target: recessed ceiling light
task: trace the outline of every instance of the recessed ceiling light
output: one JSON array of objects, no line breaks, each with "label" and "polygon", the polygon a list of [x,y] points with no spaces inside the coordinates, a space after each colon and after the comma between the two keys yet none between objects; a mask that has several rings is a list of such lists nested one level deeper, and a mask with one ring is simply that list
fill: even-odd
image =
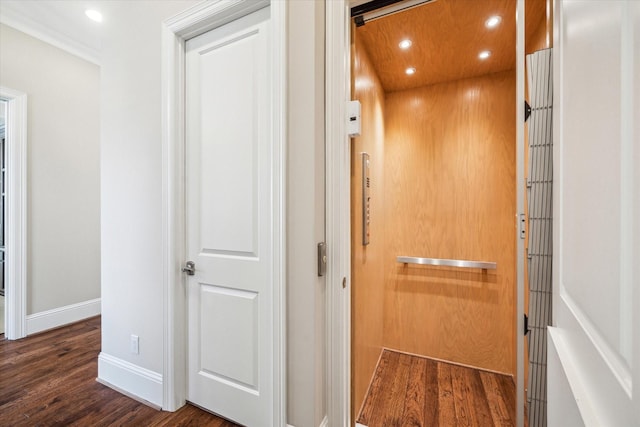
[{"label": "recessed ceiling light", "polygon": [[485,22],[485,26],[488,28],[494,28],[498,25],[499,25],[502,19],[501,17],[496,15],[497,16],[492,16],[486,21]]},{"label": "recessed ceiling light", "polygon": [[408,39],[404,39],[399,43],[399,47],[402,49],[407,49],[412,45],[412,41]]},{"label": "recessed ceiling light", "polygon": [[406,69],[405,72],[407,75],[411,75],[415,74],[416,70],[414,67],[410,67]]},{"label": "recessed ceiling light", "polygon": [[85,11],[86,16],[90,19],[96,22],[102,22],[103,18],[102,14],[96,10],[90,9],[89,9]]},{"label": "recessed ceiling light", "polygon": [[489,58],[491,54],[491,52],[487,50],[479,53],[478,57],[483,60]]}]

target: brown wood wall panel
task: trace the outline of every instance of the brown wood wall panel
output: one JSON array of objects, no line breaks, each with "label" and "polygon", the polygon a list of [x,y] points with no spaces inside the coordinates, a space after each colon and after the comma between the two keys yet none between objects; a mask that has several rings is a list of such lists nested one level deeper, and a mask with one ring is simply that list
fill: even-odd
[{"label": "brown wood wall panel", "polygon": [[[509,71],[486,76],[387,94],[385,101],[385,184],[384,207],[385,238],[384,269],[386,281],[384,299],[384,347],[510,374],[515,374],[515,238],[515,71]],[[442,258],[494,261],[498,264],[497,270],[485,271],[397,264],[396,259],[399,255]]]},{"label": "brown wood wall panel", "polygon": [[551,0],[525,0],[525,17],[526,21],[525,46],[525,50],[526,54],[530,54],[536,51],[552,47],[553,41],[553,36],[552,32],[553,26],[553,20]]},{"label": "brown wood wall panel", "polygon": [[[353,138],[351,144],[351,181],[352,269],[351,274],[352,296],[352,411],[359,411],[382,348],[383,321],[384,265],[383,261],[384,247],[384,191],[384,93],[367,54],[360,41],[356,39],[356,48],[352,49],[353,71],[353,94],[361,103],[362,132],[360,137]],[[361,152],[369,152],[371,165],[370,176],[372,181],[371,194],[371,212],[370,245],[362,246],[362,169]]]}]

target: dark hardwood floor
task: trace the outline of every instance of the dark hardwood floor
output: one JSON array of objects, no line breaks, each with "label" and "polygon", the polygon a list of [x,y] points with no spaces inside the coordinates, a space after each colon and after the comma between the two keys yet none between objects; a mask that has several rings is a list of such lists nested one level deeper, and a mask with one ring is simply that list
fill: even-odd
[{"label": "dark hardwood floor", "polygon": [[515,426],[515,385],[511,377],[437,361],[422,357],[414,356],[384,349],[357,422],[369,427],[414,426]]},{"label": "dark hardwood floor", "polygon": [[215,426],[232,427],[236,425],[188,404],[174,413],[158,411],[123,395],[97,382],[97,360],[101,345],[99,316],[72,325],[35,335],[16,341],[0,340],[0,426]]}]

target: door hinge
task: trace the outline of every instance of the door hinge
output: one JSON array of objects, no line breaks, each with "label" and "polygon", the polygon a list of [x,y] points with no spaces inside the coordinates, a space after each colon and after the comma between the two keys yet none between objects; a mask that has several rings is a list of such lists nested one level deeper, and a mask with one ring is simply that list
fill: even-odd
[{"label": "door hinge", "polygon": [[530,116],[532,111],[531,107],[530,106],[526,100],[525,99],[525,104],[524,109],[525,109],[524,113],[525,113],[524,121],[526,122]]},{"label": "door hinge", "polygon": [[525,214],[519,214],[518,219],[519,217],[519,231],[520,237],[521,239],[525,239],[526,235],[526,218]]},{"label": "door hinge", "polygon": [[318,273],[317,273],[319,277],[325,276],[326,272],[327,259],[326,252],[326,242],[320,242],[317,246],[317,269]]},{"label": "door hinge", "polygon": [[524,315],[524,333],[525,337],[529,332],[528,317],[525,313]]}]

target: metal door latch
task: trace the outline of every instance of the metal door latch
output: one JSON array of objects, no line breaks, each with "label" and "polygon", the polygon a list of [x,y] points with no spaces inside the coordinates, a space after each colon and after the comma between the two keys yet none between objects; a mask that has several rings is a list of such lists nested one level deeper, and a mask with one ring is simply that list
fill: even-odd
[{"label": "metal door latch", "polygon": [[187,275],[192,276],[195,274],[195,263],[192,261],[187,261],[185,265],[186,266],[182,268],[182,272],[186,273]]},{"label": "metal door latch", "polygon": [[317,273],[320,278],[326,274],[327,257],[326,254],[326,246],[325,242],[320,242],[317,246]]}]

